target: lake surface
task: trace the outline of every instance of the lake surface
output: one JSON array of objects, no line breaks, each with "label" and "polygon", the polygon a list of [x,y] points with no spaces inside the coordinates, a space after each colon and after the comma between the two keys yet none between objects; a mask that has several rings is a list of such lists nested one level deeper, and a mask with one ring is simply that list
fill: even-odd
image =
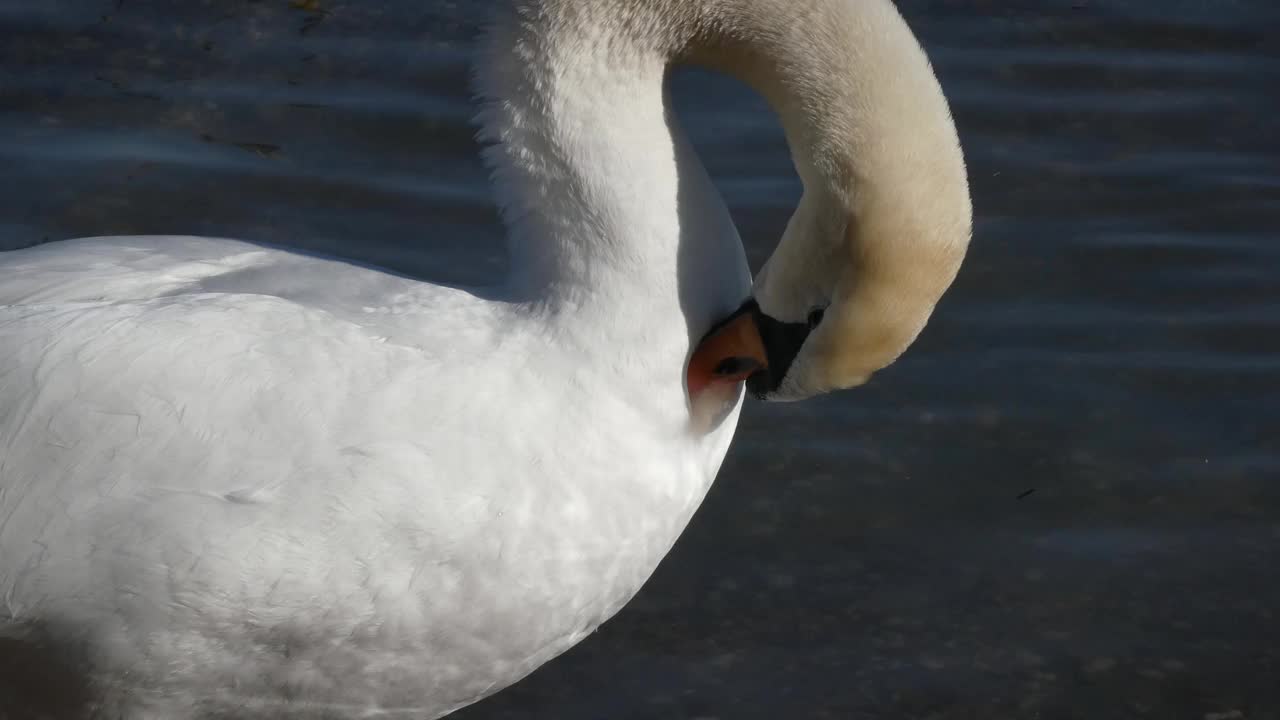
[{"label": "lake surface", "polygon": [[[970,166],[976,213],[975,241],[960,277],[915,348],[865,388],[798,405],[749,405],[719,480],[689,529],[635,602],[578,647],[500,695],[455,715],[462,720],[712,718],[1280,718],[1280,6],[1270,0],[1047,0],[1003,2],[905,0],[899,4],[929,51],[955,112]],[[504,267],[500,228],[473,140],[466,65],[485,3],[438,0],[320,0],[321,13],[292,8],[286,0],[0,0],[0,250],[88,234],[185,233],[237,237],[319,250],[456,282],[490,281]],[[755,268],[767,257],[799,194],[780,130],[760,100],[732,81],[689,70],[673,80],[681,114],[734,213]]]}]

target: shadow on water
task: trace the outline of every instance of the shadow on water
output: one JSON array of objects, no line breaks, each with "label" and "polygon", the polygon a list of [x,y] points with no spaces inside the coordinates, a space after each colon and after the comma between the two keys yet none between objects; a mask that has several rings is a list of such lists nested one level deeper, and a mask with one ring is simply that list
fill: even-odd
[{"label": "shadow on water", "polygon": [[[1280,711],[1279,586],[1280,549],[1280,242],[1279,8],[1267,1],[1052,0],[1033,4],[902,0],[950,96],[969,162],[977,218],[975,240],[962,274],[915,348],[865,389],[795,406],[749,406],[721,477],[690,528],[635,602],[588,640],[512,689],[455,716],[467,720],[661,718],[1273,717]],[[0,3],[0,163],[17,182],[0,194],[0,248],[93,234],[196,233],[287,245],[468,285],[485,284],[502,270],[501,231],[472,137],[465,65],[478,11],[468,2],[334,3],[322,16],[281,3],[60,2]],[[672,86],[684,123],[734,214],[753,268],[763,263],[799,194],[781,134],[761,101],[734,83],[687,71]]]},{"label": "shadow on water", "polygon": [[89,720],[91,696],[86,664],[75,647],[58,639],[44,627],[23,626],[17,627],[9,626],[0,634],[0,701],[0,720]]}]

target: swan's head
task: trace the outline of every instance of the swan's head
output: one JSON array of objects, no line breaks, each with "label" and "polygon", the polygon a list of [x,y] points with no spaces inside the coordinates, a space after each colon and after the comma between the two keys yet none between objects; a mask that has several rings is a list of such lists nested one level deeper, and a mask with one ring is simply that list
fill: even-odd
[{"label": "swan's head", "polygon": [[763,400],[794,400],[863,384],[875,372],[891,363],[914,341],[957,272],[969,242],[972,211],[963,157],[947,102],[923,52],[890,2],[824,3],[821,17],[794,18],[780,5],[764,2],[752,7],[769,8],[774,20],[761,20],[756,30],[740,18],[730,39],[712,43],[696,59],[740,77],[763,94],[780,117],[805,192],[776,249],[755,279],[751,301],[712,331],[695,350],[690,363],[690,386],[746,379],[748,390]]},{"label": "swan's head", "polygon": [[690,360],[690,379],[702,377],[701,385],[745,380],[750,393],[763,400],[796,400],[865,383],[873,373],[893,362],[917,337],[960,266],[970,235],[970,206],[964,176],[948,189],[922,178],[920,185],[931,189],[922,195],[904,191],[905,206],[898,212],[887,211],[897,203],[879,201],[862,216],[848,215],[836,204],[811,210],[805,200],[793,217],[779,245],[755,280],[752,298],[707,333]]},{"label": "swan's head", "polygon": [[793,400],[864,384],[873,373],[893,362],[915,340],[958,271],[970,238],[970,199],[962,172],[943,182],[944,168],[925,169],[907,185],[898,184],[895,198],[876,198],[874,188],[864,193],[865,203],[850,213],[839,203],[821,203],[812,213],[802,201],[777,249],[755,279],[751,315],[764,352],[764,365],[748,377],[748,389],[760,399]]}]

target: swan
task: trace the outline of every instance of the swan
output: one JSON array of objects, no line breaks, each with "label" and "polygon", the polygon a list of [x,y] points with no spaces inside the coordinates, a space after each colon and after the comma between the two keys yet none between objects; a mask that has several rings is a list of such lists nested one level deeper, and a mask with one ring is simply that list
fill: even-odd
[{"label": "swan", "polygon": [[[342,261],[236,240],[189,237],[104,237],[49,243],[0,256],[0,716],[127,718],[436,718],[499,691],[573,645],[621,608],[647,579],[704,498],[730,443],[745,390],[768,400],[794,400],[863,383],[911,344],[956,273],[970,239],[971,207],[962,153],[946,100],[917,40],[889,0],[517,0],[497,14],[481,45],[475,78],[485,154],[508,233],[510,271],[503,283],[480,289],[448,287]],[[761,93],[780,117],[804,194],[776,249],[753,282],[730,216],[673,113],[663,78],[679,63],[699,64],[737,76]]]}]

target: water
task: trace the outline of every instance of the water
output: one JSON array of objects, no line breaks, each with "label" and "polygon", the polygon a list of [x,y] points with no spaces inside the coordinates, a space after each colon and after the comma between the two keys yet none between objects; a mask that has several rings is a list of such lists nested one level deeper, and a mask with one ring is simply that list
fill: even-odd
[{"label": "water", "polygon": [[[1269,0],[1064,0],[1011,3],[906,0],[900,5],[929,50],[952,102],[969,160],[977,215],[975,242],[960,277],[918,345],[868,387],[808,404],[747,407],[736,443],[705,506],[640,596],[589,640],[519,685],[456,716],[465,720],[632,718],[791,718],[1280,717],[1280,237],[1280,10]],[[503,268],[501,234],[472,138],[465,67],[481,4],[428,0],[324,1],[318,14],[275,0],[168,3],[160,0],[3,0],[0,16],[0,248],[106,233],[190,233],[248,238],[322,250],[462,283],[490,279]],[[674,84],[683,117],[734,212],[756,267],[768,254],[799,194],[780,132],[760,101],[738,84],[687,71]]]}]

